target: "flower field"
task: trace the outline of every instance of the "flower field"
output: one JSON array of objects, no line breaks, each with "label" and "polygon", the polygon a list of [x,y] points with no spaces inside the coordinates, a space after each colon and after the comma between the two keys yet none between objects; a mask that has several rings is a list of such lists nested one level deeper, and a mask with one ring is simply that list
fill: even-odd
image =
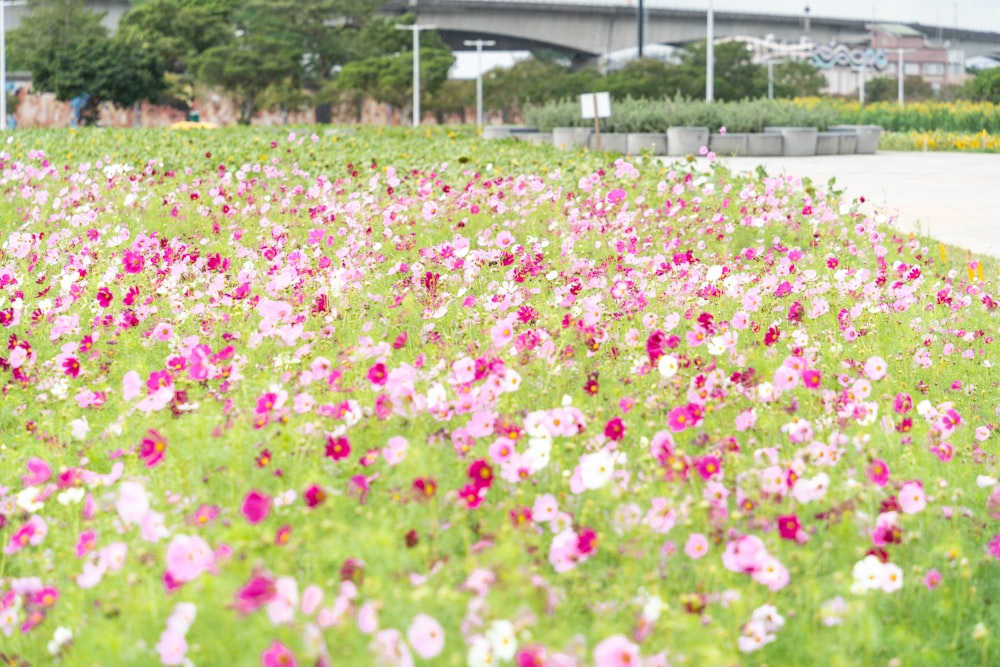
[{"label": "flower field", "polygon": [[880,140],[880,147],[886,150],[943,151],[962,152],[1000,152],[1000,135],[991,135],[984,130],[976,134],[937,131],[929,132],[892,132],[884,134]]},{"label": "flower field", "polygon": [[484,142],[445,130],[332,133],[243,128],[206,132],[24,132],[0,144],[0,549],[0,663],[16,665],[486,665],[551,666],[996,664],[999,654],[991,633],[1000,627],[1000,490],[996,456],[997,271],[896,231],[808,183],[758,174],[745,180],[704,159],[665,164],[507,142]]}]

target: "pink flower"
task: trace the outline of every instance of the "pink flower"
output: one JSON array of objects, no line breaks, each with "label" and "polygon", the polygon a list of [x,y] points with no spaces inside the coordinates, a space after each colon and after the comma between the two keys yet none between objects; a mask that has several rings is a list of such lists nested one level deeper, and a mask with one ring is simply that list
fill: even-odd
[{"label": "pink flower", "polygon": [[246,614],[253,612],[270,602],[277,594],[275,582],[270,576],[256,571],[250,581],[236,593],[236,608],[239,613]]},{"label": "pink flower", "polygon": [[802,378],[804,386],[809,389],[818,389],[821,383],[821,375],[820,371],[813,369],[807,369],[802,371]]},{"label": "pink flower", "polygon": [[76,545],[75,552],[77,558],[81,558],[95,548],[97,538],[96,533],[92,530],[86,530],[80,534]]},{"label": "pink flower", "polygon": [[273,641],[269,648],[261,655],[261,663],[263,667],[296,667],[298,664],[293,653],[279,641]]},{"label": "pink flower", "polygon": [[940,583],[942,579],[941,573],[936,569],[931,569],[926,574],[923,580],[924,585],[930,590],[935,589]]},{"label": "pink flower", "polygon": [[160,639],[155,648],[159,654],[162,665],[183,665],[188,649],[188,645],[184,634],[168,628],[161,635]]},{"label": "pink flower", "polygon": [[870,463],[866,469],[866,473],[870,481],[883,488],[888,482],[890,475],[890,471],[886,462],[880,459],[876,459]]},{"label": "pink flower", "polygon": [[918,481],[908,481],[902,485],[898,497],[898,501],[900,510],[907,514],[914,514],[920,512],[925,508],[927,503],[926,498],[922,484]]},{"label": "pink flower", "polygon": [[51,467],[43,460],[39,458],[30,458],[25,464],[30,474],[22,476],[22,481],[25,486],[32,486],[41,484],[47,481],[51,476]]},{"label": "pink flower", "polygon": [[887,365],[884,359],[878,356],[872,356],[864,363],[864,372],[869,379],[876,381],[885,377],[887,373]]},{"label": "pink flower", "polygon": [[166,440],[156,431],[151,428],[141,442],[139,455],[143,460],[147,467],[155,467],[163,460],[167,446]]},{"label": "pink flower", "polygon": [[640,656],[639,647],[631,642],[624,635],[614,635],[600,642],[594,649],[594,667],[634,667],[640,664]]},{"label": "pink flower", "polygon": [[268,516],[270,508],[271,501],[270,497],[256,490],[252,490],[246,495],[240,511],[250,524],[256,524],[261,522]]},{"label": "pink flower", "polygon": [[426,660],[433,659],[442,652],[445,640],[444,630],[438,621],[428,615],[421,613],[416,616],[407,630],[407,639],[417,655]]},{"label": "pink flower", "polygon": [[509,317],[501,320],[491,328],[490,332],[493,345],[498,349],[503,347],[509,343],[514,337],[513,321],[514,317]]},{"label": "pink flower", "polygon": [[123,377],[123,399],[127,401],[139,396],[141,392],[142,383],[141,378],[137,372],[133,370],[129,370]]},{"label": "pink flower", "polygon": [[669,429],[674,432],[680,432],[691,426],[694,420],[687,406],[684,406],[671,409],[667,416]]},{"label": "pink flower", "polygon": [[35,515],[30,518],[21,528],[10,537],[8,544],[4,549],[4,554],[11,555],[19,551],[26,546],[30,545],[35,546],[39,545],[43,540],[47,533],[47,525],[42,517]]},{"label": "pink flower", "polygon": [[987,547],[988,553],[994,556],[998,560],[1000,560],[1000,534],[996,534],[989,543]]},{"label": "pink flower", "polygon": [[695,533],[689,537],[685,544],[684,551],[691,559],[699,559],[708,553],[708,542],[705,536],[700,533]]},{"label": "pink flower", "polygon": [[123,258],[122,262],[126,273],[135,274],[139,273],[142,271],[144,264],[144,257],[130,249],[126,249]]},{"label": "pink flower", "polygon": [[166,557],[167,571],[176,582],[183,583],[191,581],[207,570],[211,569],[214,563],[214,556],[212,550],[201,537],[193,536],[178,535],[173,538],[168,546]]}]

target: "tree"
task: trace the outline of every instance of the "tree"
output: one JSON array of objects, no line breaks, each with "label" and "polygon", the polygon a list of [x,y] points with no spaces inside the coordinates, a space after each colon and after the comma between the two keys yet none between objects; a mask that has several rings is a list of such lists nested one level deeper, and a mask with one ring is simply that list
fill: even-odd
[{"label": "tree", "polygon": [[148,47],[119,38],[111,39],[101,36],[92,35],[83,41],[75,41],[46,48],[32,71],[33,87],[55,93],[58,100],[67,101],[83,96],[89,96],[89,103],[92,108],[104,102],[110,102],[122,107],[130,106],[145,99],[155,99],[164,86],[163,66],[158,54]]},{"label": "tree", "polygon": [[298,82],[300,71],[296,63],[296,56],[283,42],[262,36],[244,34],[235,41],[225,45],[213,47],[196,58],[195,65],[199,79],[209,85],[218,86],[227,93],[237,108],[240,124],[249,124],[254,114],[261,109],[265,92],[273,85],[291,85],[288,80]]},{"label": "tree", "polygon": [[250,0],[239,14],[249,19],[254,29],[265,32],[272,38],[285,41],[301,52],[304,83],[314,89],[330,78],[336,68],[356,58],[374,54],[366,49],[359,36],[382,4],[382,0]]},{"label": "tree", "polygon": [[979,101],[991,102],[995,104],[1000,104],[1000,67],[993,67],[995,68],[986,69],[979,71],[974,78],[967,82],[963,91],[966,96],[972,100]]},{"label": "tree", "polygon": [[7,36],[8,68],[34,72],[39,65],[44,66],[46,59],[61,48],[65,48],[97,38],[107,38],[107,29],[100,23],[104,15],[86,10],[84,0],[29,0],[30,12],[23,18],[19,27]]},{"label": "tree", "polygon": [[[337,77],[337,88],[344,97],[357,99],[361,96],[369,96],[375,100],[408,110],[412,96],[413,60],[411,32],[394,29],[396,23],[412,24],[416,21],[413,15],[393,20],[376,18],[366,25],[359,35],[359,46],[365,56],[344,65]],[[420,61],[421,107],[425,107],[445,82],[455,59],[451,51],[435,31],[422,31],[420,38]]]},{"label": "tree", "polygon": [[[865,90],[866,100],[871,102],[894,101],[898,99],[898,78],[880,77],[867,82]],[[931,85],[918,76],[912,75],[904,78],[904,99],[912,101],[917,101],[930,99],[934,97],[934,92]]]},{"label": "tree", "polygon": [[827,87],[827,81],[820,70],[807,61],[787,61],[773,66],[774,82],[774,96],[778,98],[808,97],[819,95],[821,89]]},{"label": "tree", "polygon": [[200,6],[188,4],[183,0],[153,0],[133,6],[122,18],[118,28],[118,34],[130,40],[152,47],[159,53],[166,71],[183,76],[192,74],[190,64],[197,55],[215,46],[227,44],[233,40],[234,29],[226,20]]},{"label": "tree", "polygon": [[[721,101],[734,101],[762,97],[766,95],[767,87],[767,74],[765,66],[752,63],[751,54],[743,43],[734,41],[716,44],[714,48],[714,98]],[[682,58],[682,67],[685,71],[686,76],[680,79],[690,89],[677,91],[683,95],[694,98],[703,97],[705,89],[707,52],[705,43],[700,43],[688,49]]]}]

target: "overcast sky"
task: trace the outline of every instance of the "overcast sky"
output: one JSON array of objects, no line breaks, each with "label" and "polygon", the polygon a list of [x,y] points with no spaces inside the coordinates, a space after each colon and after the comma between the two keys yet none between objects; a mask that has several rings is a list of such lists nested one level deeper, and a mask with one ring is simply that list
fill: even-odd
[{"label": "overcast sky", "polygon": [[[743,11],[761,13],[799,14],[809,5],[811,15],[847,18],[873,19],[880,21],[915,22],[931,25],[955,26],[957,9],[958,27],[963,28],[1000,32],[1000,0],[714,0],[714,9],[725,11]],[[647,6],[662,6],[704,9],[708,7],[708,0],[646,0]],[[627,0],[634,4],[636,0]]]}]

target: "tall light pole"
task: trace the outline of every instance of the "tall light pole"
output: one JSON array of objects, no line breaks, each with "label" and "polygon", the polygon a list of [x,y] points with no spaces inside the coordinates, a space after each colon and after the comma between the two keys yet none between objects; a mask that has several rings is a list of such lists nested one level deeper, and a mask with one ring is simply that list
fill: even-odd
[{"label": "tall light pole", "polygon": [[904,79],[905,75],[904,70],[904,48],[898,48],[897,52],[898,56],[897,71],[898,75],[897,79],[898,83],[897,98],[898,96],[898,106],[903,107],[904,105]]},{"label": "tall light pole", "polygon": [[0,0],[0,122],[2,122],[2,131],[6,132],[8,127],[7,114],[7,94],[6,90],[7,86],[5,53],[6,49],[6,8],[9,6],[15,6],[28,4],[24,1],[9,2]]},{"label": "tall light pole", "polygon": [[481,54],[483,46],[490,47],[494,46],[496,42],[492,40],[486,40],[479,39],[475,40],[463,40],[464,46],[475,46],[477,55],[476,103],[476,115],[477,131],[480,132],[483,125],[483,115],[482,68]]},{"label": "tall light pole", "polygon": [[712,102],[714,97],[714,5],[713,0],[709,0],[708,4],[707,19],[706,61],[706,102]]},{"label": "tall light pole", "polygon": [[638,32],[637,41],[637,55],[639,59],[643,58],[644,34],[644,4],[643,0],[638,0],[638,9],[637,28]]},{"label": "tall light pole", "polygon": [[413,110],[412,123],[414,127],[420,126],[420,73],[419,66],[420,62],[419,47],[419,34],[421,30],[434,30],[437,26],[416,24],[408,25],[395,24],[395,28],[399,30],[411,30],[413,33],[413,103],[412,101]]}]

